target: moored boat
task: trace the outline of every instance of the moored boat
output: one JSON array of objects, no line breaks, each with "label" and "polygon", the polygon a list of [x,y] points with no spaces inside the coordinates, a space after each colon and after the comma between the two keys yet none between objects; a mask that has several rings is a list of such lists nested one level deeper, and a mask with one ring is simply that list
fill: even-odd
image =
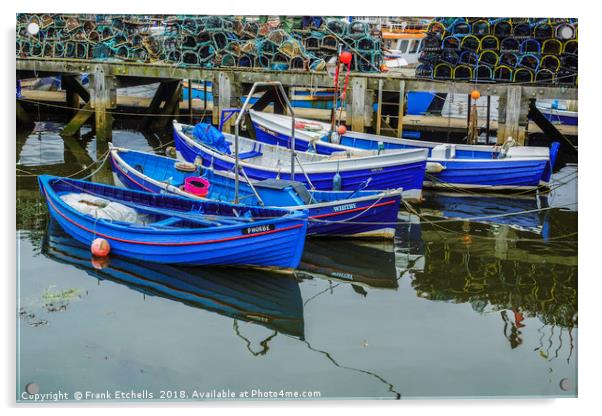
[{"label": "moored boat", "polygon": [[[322,155],[344,152],[352,152],[378,151],[383,158],[390,153],[405,149],[424,149],[428,151],[427,173],[424,185],[430,187],[493,190],[534,190],[549,182],[552,171],[559,149],[559,143],[552,143],[551,147],[505,146],[451,144],[419,140],[401,139],[349,131],[342,136],[333,133],[330,140],[330,125],[316,121],[296,118],[295,139],[296,150],[306,150],[310,147]],[[257,141],[285,146],[290,143],[291,121],[289,116],[249,111],[255,128]]]},{"label": "moored boat", "polygon": [[[328,155],[307,152],[297,153],[294,178],[291,178],[291,153],[290,149],[240,137],[239,157],[241,169],[249,178],[258,180],[271,179],[294,179],[318,190],[332,190],[338,187],[337,182],[340,177],[340,190],[355,191],[365,188],[367,190],[387,190],[403,188],[405,198],[420,198],[426,163],[427,152],[421,148],[403,152],[391,152],[386,155],[380,155],[375,151],[370,150],[362,153],[344,151]],[[174,121],[174,141],[177,149],[185,160],[193,162],[199,157],[203,166],[211,166],[218,170],[232,171],[235,165],[235,158],[231,149],[234,139],[233,135],[219,132],[207,124],[207,136],[195,137],[193,127],[184,125]]]},{"label": "moored boat", "polygon": [[209,201],[197,201],[172,195],[160,195],[78,180],[43,175],[38,178],[41,191],[46,199],[50,213],[67,233],[84,244],[90,245],[94,239],[101,237],[108,241],[114,254],[149,262],[188,265],[220,265],[295,268],[299,263],[303,249],[307,225],[307,212],[245,206]]},{"label": "moored boat", "polygon": [[[308,235],[355,237],[371,237],[390,238],[394,237],[402,190],[378,191],[321,191],[309,190],[299,182],[272,179],[248,182],[242,177],[239,183],[239,201],[246,205],[261,205],[279,207],[291,210],[309,210]],[[198,167],[190,166],[186,169],[178,168],[182,162],[164,156],[113,147],[110,152],[113,169],[118,180],[128,188],[157,193],[169,193],[195,199],[206,199],[231,202],[235,197],[235,182],[234,173],[210,169],[204,169],[201,174]],[[196,181],[204,189],[199,189],[188,186]]]}]

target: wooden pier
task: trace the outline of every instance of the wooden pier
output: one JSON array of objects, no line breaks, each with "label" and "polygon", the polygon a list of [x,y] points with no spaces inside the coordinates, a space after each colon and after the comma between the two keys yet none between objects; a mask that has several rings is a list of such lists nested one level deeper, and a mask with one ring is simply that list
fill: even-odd
[{"label": "wooden pier", "polygon": [[[111,139],[112,118],[116,108],[127,103],[117,98],[116,89],[159,82],[160,86],[151,100],[138,100],[138,105],[145,105],[148,117],[142,122],[144,127],[164,125],[170,121],[170,116],[182,115],[182,106],[191,114],[196,110],[191,100],[183,106],[180,100],[183,80],[206,80],[212,82],[213,106],[212,116],[214,124],[218,123],[221,109],[241,106],[240,98],[247,93],[254,82],[263,81],[281,81],[287,91],[293,86],[332,88],[333,80],[327,72],[289,71],[274,71],[234,68],[207,69],[199,67],[183,67],[157,63],[107,62],[67,59],[16,58],[17,79],[52,76],[62,76],[66,105],[75,109],[73,117],[63,131],[63,135],[73,135],[94,115],[97,139],[103,141]],[[439,93],[469,94],[474,90],[478,90],[481,96],[499,96],[498,120],[496,124],[498,143],[510,136],[523,144],[527,133],[533,131],[527,116],[531,99],[549,99],[578,100],[578,89],[569,87],[504,84],[477,84],[473,82],[437,81],[412,78],[400,73],[351,73],[346,101],[347,107],[346,121],[352,130],[364,132],[369,126],[379,134],[383,128],[383,104],[385,96],[397,98],[397,114],[388,114],[387,118],[395,118],[395,136],[401,137],[404,126],[435,121],[404,116],[404,109],[407,93],[411,91],[425,91]],[[76,77],[84,73],[90,74],[90,91],[86,90]],[[26,122],[28,115],[17,100],[17,117]],[[283,111],[276,103],[275,111]]]}]

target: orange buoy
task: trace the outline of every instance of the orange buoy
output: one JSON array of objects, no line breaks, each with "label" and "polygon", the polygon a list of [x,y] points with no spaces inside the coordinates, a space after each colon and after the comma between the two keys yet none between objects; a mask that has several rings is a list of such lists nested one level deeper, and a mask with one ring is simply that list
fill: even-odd
[{"label": "orange buoy", "polygon": [[350,64],[352,60],[352,55],[350,52],[346,51],[344,52],[342,52],[339,57],[341,63],[345,64],[346,65],[350,65]]},{"label": "orange buoy", "polygon": [[470,95],[473,100],[477,100],[479,99],[481,95],[479,91],[477,90],[472,90],[470,94]]},{"label": "orange buoy", "polygon": [[341,136],[343,136],[347,131],[347,129],[345,125],[339,125],[337,129],[338,134]]},{"label": "orange buoy", "polygon": [[103,257],[107,256],[110,252],[110,245],[108,241],[106,239],[102,238],[97,238],[92,242],[91,247],[91,252],[94,256],[99,257]]}]

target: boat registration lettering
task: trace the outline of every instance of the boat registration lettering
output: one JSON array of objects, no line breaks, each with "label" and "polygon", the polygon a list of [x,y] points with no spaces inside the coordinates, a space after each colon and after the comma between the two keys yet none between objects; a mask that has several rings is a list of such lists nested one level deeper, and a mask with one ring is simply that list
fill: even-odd
[{"label": "boat registration lettering", "polygon": [[354,209],[357,207],[356,203],[350,203],[352,204],[347,204],[333,207],[333,211],[336,212],[346,211],[349,210]]},{"label": "boat registration lettering", "polygon": [[241,232],[245,235],[254,234],[270,231],[275,230],[275,225],[273,224],[269,224],[265,225],[262,225],[244,228]]},{"label": "boat registration lettering", "polygon": [[332,275],[330,276],[335,277],[348,280],[353,280],[354,277],[353,274],[341,272],[334,272],[330,274]]},{"label": "boat registration lettering", "polygon": [[379,172],[383,170],[383,168],[375,168],[371,169],[371,172]]}]

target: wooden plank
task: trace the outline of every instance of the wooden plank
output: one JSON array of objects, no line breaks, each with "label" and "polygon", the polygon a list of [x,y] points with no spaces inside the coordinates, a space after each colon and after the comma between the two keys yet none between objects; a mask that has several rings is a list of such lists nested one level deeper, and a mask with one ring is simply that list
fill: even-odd
[{"label": "wooden plank", "polygon": [[113,115],[107,110],[115,107],[116,101],[116,92],[113,83],[113,77],[108,75],[102,65],[98,65],[94,68],[93,77],[93,94],[91,97],[91,104],[94,109],[97,146],[99,141],[103,142],[112,138],[112,129]]},{"label": "wooden plank", "polygon": [[401,81],[399,85],[399,99],[398,118],[397,135],[398,139],[402,137],[404,125],[404,118],[406,94],[405,90],[406,85],[405,81]]},{"label": "wooden plank", "polygon": [[382,115],[382,100],[383,84],[383,80],[379,80],[378,86],[377,107],[376,128],[376,135],[380,135],[381,131]]},{"label": "wooden plank", "polygon": [[366,101],[365,96],[367,83],[365,78],[357,77],[353,77],[351,83],[352,83],[351,114],[351,127],[353,131],[360,132],[364,132],[365,105]]}]

